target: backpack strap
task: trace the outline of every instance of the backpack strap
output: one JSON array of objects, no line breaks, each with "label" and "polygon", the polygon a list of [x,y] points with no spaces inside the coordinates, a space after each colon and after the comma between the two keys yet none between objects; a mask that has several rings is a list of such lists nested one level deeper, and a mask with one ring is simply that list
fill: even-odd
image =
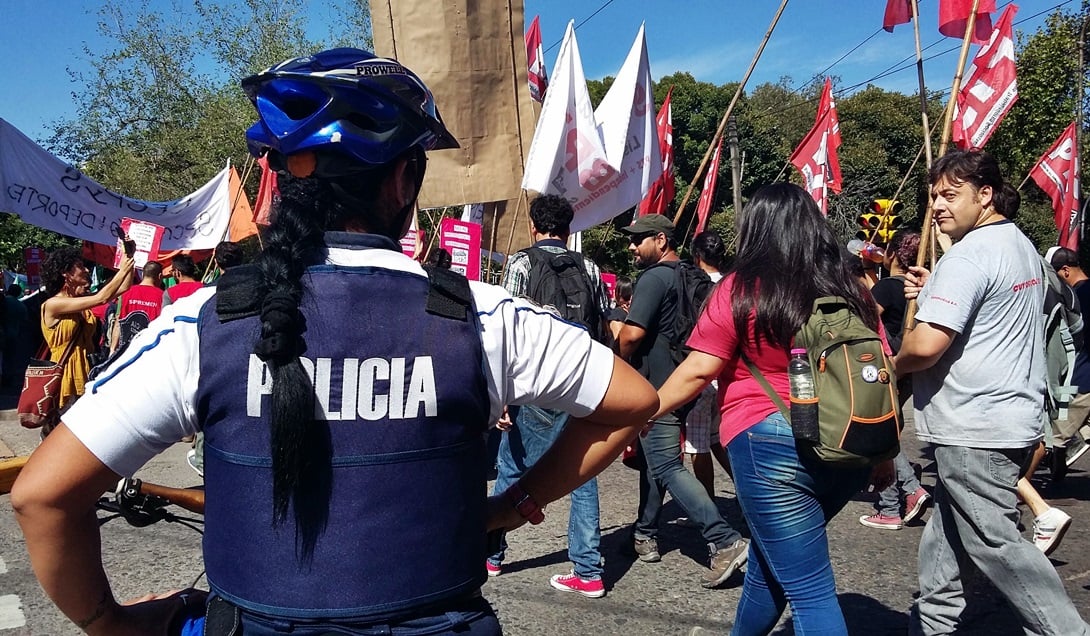
[{"label": "backpack strap", "polygon": [[790,410],[765,377],[748,357],[744,352],[740,352],[741,357],[751,374],[758,382],[767,395],[777,407],[779,411],[789,423],[790,421]]}]

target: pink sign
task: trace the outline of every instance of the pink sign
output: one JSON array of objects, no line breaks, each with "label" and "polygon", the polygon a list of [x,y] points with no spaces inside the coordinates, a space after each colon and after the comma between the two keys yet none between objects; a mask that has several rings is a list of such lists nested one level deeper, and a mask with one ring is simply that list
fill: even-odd
[{"label": "pink sign", "polygon": [[24,257],[26,265],[26,271],[28,283],[30,289],[38,289],[41,284],[40,270],[42,262],[46,255],[44,249],[39,247],[28,247],[24,249]]},{"label": "pink sign", "polygon": [[451,255],[452,264],[451,269],[464,275],[471,280],[479,280],[480,276],[481,244],[481,225],[452,218],[444,218],[440,224],[439,247],[446,249]]},{"label": "pink sign", "polygon": [[[141,269],[146,265],[148,261],[157,259],[165,229],[163,226],[127,218],[122,218],[120,223],[121,227],[129,238],[136,243],[136,250],[134,257],[136,268]],[[115,270],[120,267],[121,260],[124,253],[124,248],[119,238],[116,244],[115,256],[113,266]]]},{"label": "pink sign", "polygon": [[414,259],[418,259],[421,250],[426,244],[424,230],[416,230],[410,229],[405,236],[400,239],[400,244],[402,252],[407,256]]},{"label": "pink sign", "polygon": [[606,288],[609,300],[613,299],[615,293],[617,277],[616,273],[601,272],[601,278]]}]

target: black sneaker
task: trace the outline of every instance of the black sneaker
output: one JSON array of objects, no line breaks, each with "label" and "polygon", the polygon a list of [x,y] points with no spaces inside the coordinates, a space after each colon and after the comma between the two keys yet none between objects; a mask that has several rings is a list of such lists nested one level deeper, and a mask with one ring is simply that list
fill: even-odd
[{"label": "black sneaker", "polygon": [[747,563],[749,544],[745,539],[738,539],[730,546],[716,550],[713,544],[709,544],[710,552],[710,568],[702,577],[702,586],[706,588],[714,588],[726,582],[734,572]]}]

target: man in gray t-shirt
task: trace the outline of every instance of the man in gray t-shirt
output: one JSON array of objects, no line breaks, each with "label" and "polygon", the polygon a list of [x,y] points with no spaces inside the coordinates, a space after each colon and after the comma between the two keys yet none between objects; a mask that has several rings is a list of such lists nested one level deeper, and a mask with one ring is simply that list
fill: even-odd
[{"label": "man in gray t-shirt", "polygon": [[1017,527],[1017,484],[1023,464],[1041,437],[1046,377],[1042,313],[1044,298],[1043,271],[1033,246],[1011,221],[1018,206],[1018,193],[1004,182],[995,159],[981,151],[954,151],[940,158],[932,168],[930,178],[936,226],[955,241],[931,276],[923,268],[912,268],[906,277],[905,296],[919,299],[918,325],[906,333],[895,363],[898,374],[912,373],[917,427],[920,439],[933,444],[938,480],[935,493],[935,510],[922,536],[919,551],[919,595],[913,633],[944,634],[958,631],[965,602],[962,566],[970,562],[987,576],[1018,613],[1027,633],[1090,635],[1090,630],[1071,603],[1052,564],[1034,544],[1023,539]]}]

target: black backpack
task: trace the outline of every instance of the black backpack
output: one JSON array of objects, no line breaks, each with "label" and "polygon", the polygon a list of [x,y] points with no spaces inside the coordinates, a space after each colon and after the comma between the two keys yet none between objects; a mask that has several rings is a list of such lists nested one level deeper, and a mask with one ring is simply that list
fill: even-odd
[{"label": "black backpack", "polygon": [[674,281],[676,300],[676,313],[671,334],[666,334],[672,358],[675,364],[680,365],[692,350],[685,344],[692,331],[715,284],[706,272],[688,261],[673,261],[656,264],[672,268],[675,274]]},{"label": "black backpack", "polygon": [[543,307],[554,310],[564,320],[584,326],[595,341],[601,341],[602,314],[596,298],[595,289],[596,285],[590,278],[580,254],[570,251],[556,253],[537,247],[531,247],[525,250],[530,262],[530,268],[527,277],[527,297]]}]

